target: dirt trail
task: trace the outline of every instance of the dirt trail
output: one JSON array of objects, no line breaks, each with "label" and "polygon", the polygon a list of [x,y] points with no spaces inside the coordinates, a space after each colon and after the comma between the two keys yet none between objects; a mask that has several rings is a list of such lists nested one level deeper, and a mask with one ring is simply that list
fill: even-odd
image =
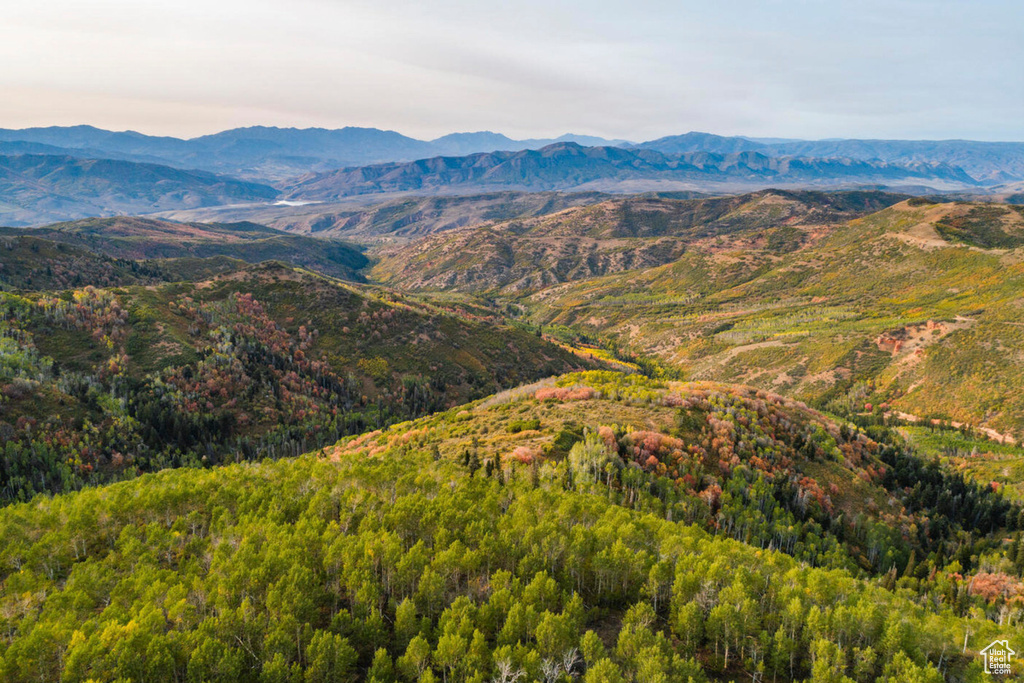
[{"label": "dirt trail", "polygon": [[775,339],[765,341],[736,346],[730,348],[717,356],[717,364],[723,365],[738,355],[748,351],[773,347],[787,346],[786,341]]},{"label": "dirt trail", "polygon": [[[1017,444],[1017,440],[1011,435],[1001,433],[989,428],[976,426],[965,423],[953,421],[949,421],[948,424],[957,429],[967,426],[974,431],[982,433],[992,439],[1001,443],[1015,445]],[[890,415],[911,423],[926,423],[928,421],[918,416],[898,411],[891,411],[885,415]],[[930,424],[937,425],[941,425],[944,421],[932,419]]]}]

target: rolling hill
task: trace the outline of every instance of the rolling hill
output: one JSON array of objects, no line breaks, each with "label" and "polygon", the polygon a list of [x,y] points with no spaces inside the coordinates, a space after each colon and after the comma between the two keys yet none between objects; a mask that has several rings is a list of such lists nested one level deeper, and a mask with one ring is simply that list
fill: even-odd
[{"label": "rolling hill", "polygon": [[[982,679],[979,651],[995,638],[1021,638],[1015,619],[996,624],[996,614],[1013,614],[1019,575],[990,525],[1004,520],[1008,510],[990,490],[966,487],[893,448],[770,393],[715,385],[664,385],[591,372],[356,437],[302,458],[173,471],[0,509],[0,621],[8,635],[0,641],[0,674],[6,680],[134,680],[483,681],[736,681],[758,672],[783,680],[923,682]],[[842,513],[849,502],[868,512],[856,517]],[[877,513],[863,507],[863,497],[881,502]]]},{"label": "rolling hill", "polygon": [[517,219],[489,226],[473,226],[404,245],[376,249],[373,277],[400,288],[519,294],[562,283],[676,262],[687,250],[712,242],[727,241],[736,247],[756,245],[778,255],[798,249],[845,221],[900,201],[904,197],[880,192],[791,192],[771,190],[747,195],[699,199],[678,199],[659,195],[618,198],[541,217]]},{"label": "rolling hill", "polygon": [[30,236],[86,249],[112,258],[138,260],[223,257],[253,263],[271,260],[284,261],[329,275],[351,280],[363,280],[359,271],[369,263],[365,255],[352,245],[333,240],[320,240],[288,233],[252,223],[181,223],[136,217],[91,218],[38,228],[0,229],[0,236]]},{"label": "rolling hill", "polygon": [[1020,361],[1012,350],[1022,345],[1018,318],[1024,215],[1014,206],[910,200],[851,222],[790,253],[780,255],[757,244],[710,241],[665,266],[551,287],[530,296],[538,320],[608,337],[639,352],[652,353],[691,377],[753,384],[826,405],[834,412],[892,411],[956,421],[1020,437],[1024,432],[1024,402],[1016,388],[1023,376]]},{"label": "rolling hill", "polygon": [[228,256],[212,256],[204,257],[182,256],[167,258],[143,259],[117,258],[62,242],[44,239],[31,235],[11,234],[10,229],[0,229],[0,248],[3,252],[0,262],[0,291],[38,292],[52,290],[65,290],[88,286],[107,288],[202,280],[247,267],[246,261]]},{"label": "rolling hill", "polygon": [[422,193],[477,193],[501,189],[543,191],[559,190],[635,192],[657,190],[709,190],[727,191],[780,186],[819,186],[830,187],[871,184],[928,186],[960,189],[977,185],[963,170],[949,165],[920,162],[902,164],[844,159],[774,158],[755,152],[728,154],[701,152],[670,156],[651,150],[632,150],[610,147],[582,147],[574,143],[560,143],[537,150],[476,154],[463,157],[439,157],[406,163],[385,164],[307,175],[283,187],[285,198],[307,201],[334,201],[347,196],[399,192]]},{"label": "rolling hill", "polygon": [[188,171],[152,164],[106,159],[94,159],[52,155],[22,154],[11,156],[0,156],[0,225],[37,225],[60,220],[128,213],[145,213],[162,210],[250,202],[265,202],[277,196],[277,191],[269,186],[227,178],[200,171]]},{"label": "rolling hill", "polygon": [[382,242],[407,242],[431,234],[468,226],[543,215],[608,199],[607,195],[599,193],[560,193],[552,192],[532,193],[499,192],[481,195],[416,197],[380,200],[352,199],[338,203],[315,203],[296,206],[277,205],[273,206],[223,207],[165,212],[157,215],[174,220],[214,222],[251,221],[291,232],[372,244]]},{"label": "rolling hill", "polygon": [[373,276],[396,287],[487,294],[525,307],[529,320],[572,338],[601,342],[623,351],[654,358],[688,378],[747,383],[791,395],[839,413],[879,410],[987,428],[1000,437],[1024,439],[1024,403],[1015,388],[1024,371],[1012,350],[1022,345],[1017,325],[1024,215],[1016,206],[901,198],[879,193],[823,194],[770,191],[746,196],[683,201],[647,197],[613,200],[544,217],[449,232],[408,245],[377,248]]},{"label": "rolling hill", "polygon": [[93,252],[83,248],[30,236],[4,235],[0,231],[0,289],[36,291],[62,289],[88,284],[101,287],[121,286],[135,284],[148,284],[165,280],[169,276],[155,263],[142,263],[129,259],[118,259]]}]

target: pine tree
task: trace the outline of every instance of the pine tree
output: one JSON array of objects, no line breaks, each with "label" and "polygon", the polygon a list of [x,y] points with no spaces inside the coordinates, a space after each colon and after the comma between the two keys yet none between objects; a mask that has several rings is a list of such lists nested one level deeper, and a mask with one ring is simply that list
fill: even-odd
[{"label": "pine tree", "polygon": [[912,549],[906,566],[902,576],[907,577],[912,577],[914,571],[916,567],[916,550]]}]

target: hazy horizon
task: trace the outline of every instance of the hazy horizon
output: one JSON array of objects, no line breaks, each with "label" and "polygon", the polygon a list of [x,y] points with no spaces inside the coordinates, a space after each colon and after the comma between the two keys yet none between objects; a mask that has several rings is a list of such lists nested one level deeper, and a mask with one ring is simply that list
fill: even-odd
[{"label": "hazy horizon", "polygon": [[[348,127],[380,130],[384,132],[396,133],[425,142],[429,142],[451,135],[495,134],[504,135],[514,140],[553,140],[566,136],[591,136],[637,144],[658,139],[654,138],[626,140],[596,133],[582,133],[575,131],[565,131],[552,135],[532,135],[512,136],[500,130],[489,129],[452,131],[433,137],[418,137],[402,131],[374,126],[352,126],[340,125],[336,127],[275,125],[255,123],[228,128],[213,129],[193,135],[181,136],[135,128],[108,128],[87,122],[70,124],[58,124],[17,127],[19,128],[0,127],[9,130],[23,130],[47,128],[70,128],[84,126],[116,133],[134,133],[156,137],[171,137],[187,140],[191,140],[224,132],[248,128],[274,128],[284,130],[340,130]],[[992,140],[976,138],[857,138],[831,136],[815,138],[796,138],[767,135],[722,134],[706,130],[684,130],[659,137],[667,137],[692,133],[707,134],[725,137],[736,137],[759,141],[788,140],[814,142],[823,142],[849,140],[893,140],[923,142],[942,142],[959,141],[1005,143],[1024,143],[1024,138],[1015,140],[1008,139]]]},{"label": "hazy horizon", "polygon": [[972,6],[950,0],[905,0],[826,3],[738,0],[723,3],[519,2],[514,7],[452,1],[430,3],[303,0],[206,1],[77,3],[70,0],[47,0],[8,7],[0,31],[0,128],[79,124],[187,138],[246,125],[340,128],[346,125],[394,130],[424,140],[456,131],[494,130],[518,139],[571,133],[640,141],[693,130],[748,137],[1024,140],[1023,6],[1002,0]]}]

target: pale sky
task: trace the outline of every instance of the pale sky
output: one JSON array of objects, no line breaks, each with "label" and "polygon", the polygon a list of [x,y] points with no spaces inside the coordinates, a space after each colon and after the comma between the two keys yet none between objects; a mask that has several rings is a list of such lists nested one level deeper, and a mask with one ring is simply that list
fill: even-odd
[{"label": "pale sky", "polygon": [[381,0],[0,0],[0,128],[87,123],[105,128],[188,137],[244,125],[381,127],[426,139],[457,131],[494,130],[515,137],[547,137],[569,132],[642,140],[694,130],[725,134],[811,138],[844,137],[1024,139],[1024,4],[1018,0],[629,0],[423,1]]}]

